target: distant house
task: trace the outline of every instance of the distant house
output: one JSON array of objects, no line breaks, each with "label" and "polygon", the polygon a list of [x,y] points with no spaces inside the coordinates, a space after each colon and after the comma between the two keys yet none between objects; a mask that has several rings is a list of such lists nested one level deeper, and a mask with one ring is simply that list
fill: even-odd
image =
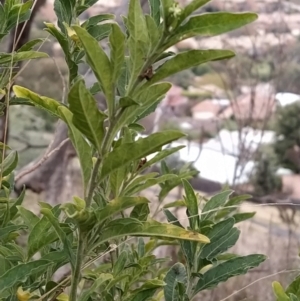
[{"label": "distant house", "polygon": [[193,118],[197,120],[208,120],[212,119],[214,120],[218,119],[218,116],[222,110],[227,107],[230,103],[230,101],[226,99],[222,99],[218,100],[219,99],[214,99],[212,100],[204,100],[197,104],[191,109]]},{"label": "distant house", "polygon": [[250,121],[262,121],[269,118],[276,110],[276,103],[274,95],[262,95],[258,94],[254,95],[250,93],[239,96],[234,102],[233,100],[231,104],[221,115],[222,118],[227,119],[233,117],[237,120]]},{"label": "distant house", "polygon": [[166,113],[170,112],[176,116],[185,116],[186,109],[188,105],[188,98],[182,95],[183,90],[184,89],[178,86],[174,85],[173,85],[166,95],[165,99],[163,100],[161,104],[164,108]]}]

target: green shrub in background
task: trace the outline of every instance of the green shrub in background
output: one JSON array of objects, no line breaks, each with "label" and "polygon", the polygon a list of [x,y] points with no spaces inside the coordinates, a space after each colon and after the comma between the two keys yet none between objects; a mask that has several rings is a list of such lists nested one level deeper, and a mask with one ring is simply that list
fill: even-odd
[{"label": "green shrub in background", "polygon": [[[58,27],[46,22],[46,29],[62,47],[69,72],[67,103],[37,94],[20,86],[12,87],[16,97],[10,99],[9,92],[14,74],[12,67],[16,61],[47,56],[31,49],[42,40],[30,41],[16,53],[0,54],[1,74],[1,92],[5,98],[4,105],[21,104],[33,105],[48,112],[64,122],[68,126],[70,138],[80,160],[84,197],[74,196],[73,203],[59,204],[53,207],[41,201],[41,217],[22,206],[25,191],[16,199],[10,198],[14,185],[14,170],[18,161],[18,154],[1,144],[0,253],[0,300],[7,300],[123,300],[133,301],[152,300],[192,300],[199,292],[209,289],[230,278],[244,273],[263,262],[266,256],[258,254],[242,256],[225,252],[238,241],[240,233],[235,224],[251,217],[255,213],[236,213],[234,207],[240,204],[247,196],[231,197],[232,191],[226,190],[206,201],[195,193],[187,180],[196,173],[185,168],[173,175],[164,162],[165,158],[179,150],[183,146],[164,149],[165,145],[184,136],[179,131],[165,131],[137,139],[137,135],[142,129],[138,121],[154,110],[172,85],[162,80],[181,71],[210,61],[231,58],[235,54],[228,50],[193,50],[175,54],[167,52],[168,48],[184,39],[198,35],[212,36],[238,28],[255,20],[257,16],[251,13],[213,13],[190,16],[208,0],[195,0],[183,8],[172,0],[149,0],[150,14],[144,15],[138,0],[130,0],[128,15],[124,17],[125,31],[115,22],[112,14],[95,15],[80,25],[77,17],[97,1],[56,0],[54,5],[58,20]],[[184,186],[185,196],[181,201],[166,205],[163,209],[169,223],[162,223],[151,218],[148,199],[138,195],[149,187],[160,185],[158,200],[162,204],[171,189],[181,184]],[[6,0],[4,6],[0,5],[0,36],[7,34],[17,23],[28,19],[32,2],[22,3],[16,0]],[[184,257],[184,264],[179,262],[169,268],[166,258],[157,258],[153,252],[160,245],[178,244]],[[84,79],[78,72],[78,66],[83,62],[88,64],[94,73],[97,81],[92,88],[87,88]],[[186,206],[186,218],[190,223],[186,229],[168,208]],[[69,263],[72,272],[59,282],[55,282],[53,276],[58,269]],[[94,97],[94,93],[103,93],[106,99],[107,111],[99,111]],[[162,174],[146,173],[147,169],[159,161],[163,162]],[[22,249],[16,242],[16,237],[25,231],[28,236],[26,247]],[[99,44],[100,40],[110,46],[108,55]],[[106,253],[110,256],[105,262],[100,260]],[[155,153],[154,157],[148,161],[143,158]],[[137,243],[131,243],[130,237],[137,237]]]}]

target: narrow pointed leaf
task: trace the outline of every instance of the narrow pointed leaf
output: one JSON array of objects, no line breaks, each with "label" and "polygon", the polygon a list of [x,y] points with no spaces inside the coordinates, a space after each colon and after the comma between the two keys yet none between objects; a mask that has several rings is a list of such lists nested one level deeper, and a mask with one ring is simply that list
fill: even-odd
[{"label": "narrow pointed leaf", "polygon": [[113,272],[114,276],[118,276],[123,270],[126,264],[128,256],[126,251],[122,251],[119,255],[116,262],[114,264],[113,268]]},{"label": "narrow pointed leaf", "polygon": [[61,106],[57,109],[60,114],[62,119],[67,123],[69,130],[69,136],[72,142],[75,149],[80,162],[82,172],[82,176],[84,185],[84,190],[86,191],[91,176],[92,168],[93,163],[91,159],[92,157],[92,151],[90,146],[87,142],[83,137],[79,130],[75,127],[72,121],[74,115],[66,108]]},{"label": "narrow pointed leaf", "polygon": [[213,36],[218,35],[237,29],[250,23],[254,21],[258,18],[257,14],[251,13],[238,13],[219,12],[215,13],[211,13],[203,14],[191,17],[185,24],[176,29],[176,33],[168,42],[165,46],[165,50],[182,40],[197,36]]},{"label": "narrow pointed leaf", "polygon": [[73,114],[73,122],[77,129],[87,137],[89,141],[93,143],[99,152],[101,149],[102,142],[104,135],[104,121],[106,117],[103,113],[99,111],[96,101],[92,95],[85,86],[84,82],[82,80],[78,80],[71,89],[68,97],[68,101],[70,105],[70,110]]},{"label": "narrow pointed leaf", "polygon": [[172,58],[168,60],[162,65],[157,69],[154,75],[145,85],[146,86],[153,84],[179,72],[201,64],[211,61],[219,60],[233,57],[235,55],[234,52],[227,50],[192,50],[184,52],[178,54]]},{"label": "narrow pointed leaf", "polygon": [[49,56],[45,53],[44,53],[36,51],[22,51],[24,52],[19,52],[12,54],[0,54],[0,64],[15,63],[26,60],[42,58],[46,58]]},{"label": "narrow pointed leaf", "polygon": [[31,275],[36,273],[40,271],[46,270],[46,268],[52,264],[52,262],[45,260],[37,260],[24,264],[20,264],[12,268],[0,277],[0,293],[4,292],[5,290],[10,289],[15,286],[22,283],[25,283],[26,279]]},{"label": "narrow pointed leaf", "polygon": [[179,283],[183,284],[185,288],[188,280],[185,266],[181,263],[175,263],[177,264],[173,265],[166,275],[164,279],[165,283],[166,281],[166,286],[164,287],[164,291],[165,301],[173,301],[178,300],[178,291],[176,288],[178,284]]},{"label": "narrow pointed leaf", "polygon": [[266,260],[266,255],[257,254],[255,255],[249,255],[231,259],[225,262],[223,262],[215,266],[203,274],[202,278],[198,281],[195,287],[194,295],[198,294],[197,293],[206,289],[210,289],[214,287],[220,283],[225,281],[232,277],[240,275],[247,273],[248,270],[258,266]]},{"label": "narrow pointed leaf", "polygon": [[209,2],[211,1],[209,0],[194,0],[185,6],[185,7],[182,12],[180,16],[180,23],[182,22],[194,12]]},{"label": "narrow pointed leaf", "polygon": [[230,248],[235,245],[239,237],[240,233],[240,232],[237,228],[233,228],[223,236],[217,240],[209,244],[204,246],[201,252],[200,257],[203,259],[211,260],[215,258],[220,254],[221,254],[226,251]]},{"label": "narrow pointed leaf", "polygon": [[24,221],[31,231],[34,227],[39,221],[40,219],[32,212],[21,206],[18,206],[18,210]]},{"label": "narrow pointed leaf", "polygon": [[212,197],[205,205],[202,211],[201,217],[200,218],[201,220],[205,220],[214,215],[218,212],[217,211],[216,209],[220,207],[223,207],[228,200],[229,196],[234,192],[232,190],[228,190],[223,192],[222,192]]},{"label": "narrow pointed leaf", "polygon": [[18,161],[18,153],[15,151],[13,151],[8,154],[8,155],[0,165],[1,176],[4,177],[8,175],[17,167]]},{"label": "narrow pointed leaf", "polygon": [[171,224],[166,224],[157,222],[152,220],[150,221],[142,222],[132,218],[121,218],[108,223],[98,243],[100,244],[106,241],[111,240],[118,237],[131,236],[161,237],[177,239],[182,240],[187,240],[199,242],[204,243],[209,243],[209,239],[205,236],[196,232],[190,231],[184,229]]},{"label": "narrow pointed leaf", "polygon": [[73,27],[81,42],[84,48],[89,66],[91,67],[96,77],[99,82],[107,100],[107,105],[109,109],[109,113],[111,117],[114,99],[113,90],[113,82],[112,77],[113,73],[112,69],[111,64],[106,54],[99,44],[97,40],[90,35],[86,30],[78,26],[73,26]]},{"label": "narrow pointed leaf", "polygon": [[148,0],[150,7],[150,14],[153,19],[158,27],[159,23],[160,25],[160,17],[161,19],[160,10],[160,0]]},{"label": "narrow pointed leaf", "polygon": [[20,86],[15,85],[14,87],[13,85],[13,90],[16,96],[18,97],[27,99],[37,107],[45,110],[51,114],[57,117],[60,117],[60,114],[58,112],[58,107],[62,106],[63,104],[51,98],[41,96],[27,89]]},{"label": "narrow pointed leaf", "polygon": [[191,185],[187,180],[183,179],[182,181],[185,192],[185,199],[189,215],[189,219],[190,225],[193,230],[198,230],[199,228],[199,216],[198,201],[195,193],[192,186]]},{"label": "narrow pointed leaf", "polygon": [[165,131],[165,132],[153,134],[145,138],[142,138],[137,141],[132,143],[128,143],[124,144],[110,152],[104,159],[101,171],[101,178],[103,178],[110,174],[113,171],[131,162],[142,158],[156,151],[163,146],[167,144],[184,136],[185,135],[181,133],[176,131]]},{"label": "narrow pointed leaf", "polygon": [[247,212],[243,213],[238,213],[233,215],[234,220],[235,218],[235,223],[238,223],[249,219],[255,216],[256,212]]},{"label": "narrow pointed leaf", "polygon": [[123,211],[126,209],[142,204],[148,204],[149,200],[143,197],[121,197],[115,199],[111,201],[102,209],[98,209],[95,213],[96,217],[99,222],[103,222],[104,221],[110,217]]},{"label": "narrow pointed leaf", "polygon": [[67,238],[66,234],[62,229],[59,224],[59,223],[58,219],[56,219],[50,209],[42,208],[41,211],[42,214],[48,219],[55,231],[57,235],[60,239],[63,245],[64,245],[64,249],[65,249],[69,256],[70,262],[73,268],[75,265],[75,255],[72,249],[71,243],[70,242]]},{"label": "narrow pointed leaf", "polygon": [[121,69],[124,62],[125,56],[124,58],[125,52],[125,36],[122,31],[120,27],[116,24],[112,24],[111,27],[111,33],[109,37],[110,47],[111,48],[110,57],[112,68],[112,79],[114,83],[116,82],[120,74]]}]

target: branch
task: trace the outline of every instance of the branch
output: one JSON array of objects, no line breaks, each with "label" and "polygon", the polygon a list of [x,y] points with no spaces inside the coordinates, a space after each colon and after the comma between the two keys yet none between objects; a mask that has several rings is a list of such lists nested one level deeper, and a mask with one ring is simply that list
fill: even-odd
[{"label": "branch", "polygon": [[28,169],[16,176],[15,180],[16,182],[18,181],[26,175],[32,172],[38,168],[40,166],[49,158],[56,152],[61,149],[63,145],[69,141],[69,138],[68,138],[64,140],[59,144],[59,146],[54,149],[50,152],[45,154],[41,159],[40,161],[39,161],[30,168]]}]

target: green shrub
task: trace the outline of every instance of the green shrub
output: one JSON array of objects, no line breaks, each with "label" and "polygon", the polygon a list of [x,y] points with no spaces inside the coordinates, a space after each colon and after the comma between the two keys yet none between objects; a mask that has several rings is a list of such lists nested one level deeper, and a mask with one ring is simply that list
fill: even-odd
[{"label": "green shrub", "polygon": [[[227,190],[205,201],[194,192],[187,180],[196,172],[185,168],[173,174],[165,164],[161,175],[144,172],[150,167],[178,150],[183,146],[163,149],[165,145],[184,136],[181,132],[173,130],[155,133],[145,138],[136,139],[141,127],[138,123],[141,118],[153,111],[172,85],[161,81],[179,72],[209,61],[233,57],[233,52],[226,50],[191,50],[176,55],[166,53],[167,49],[182,39],[199,35],[214,35],[238,28],[255,20],[257,16],[251,13],[234,14],[224,13],[189,16],[208,1],[195,0],[185,7],[181,7],[172,0],[150,0],[150,15],[144,15],[138,0],[130,0],[128,16],[123,18],[126,28],[126,33],[113,21],[114,15],[104,14],[92,17],[80,26],[77,17],[97,1],[55,0],[55,9],[58,19],[58,28],[53,24],[46,23],[46,30],[57,39],[62,48],[68,68],[68,87],[67,104],[35,93],[24,87],[15,85],[13,89],[16,97],[10,100],[11,67],[17,60],[44,57],[43,53],[32,51],[32,46],[42,40],[30,41],[17,53],[1,55],[0,60],[2,76],[1,91],[5,98],[5,105],[14,104],[33,105],[53,115],[65,123],[80,162],[84,194],[83,198],[74,195],[73,203],[59,204],[53,207],[41,201],[41,217],[22,206],[25,189],[16,200],[10,197],[14,187],[14,170],[18,162],[18,154],[1,143],[0,262],[0,300],[108,300],[136,301],[149,300],[192,300],[199,292],[212,288],[231,277],[243,274],[262,263],[267,257],[259,254],[244,256],[226,253],[238,240],[240,233],[235,224],[251,217],[255,213],[236,213],[234,207],[240,204],[248,196],[230,197],[233,191]],[[155,185],[160,184],[158,199],[161,205],[169,191],[182,183],[186,194],[181,202],[167,203],[163,209],[169,223],[163,223],[155,220],[150,216],[149,200],[138,194]],[[16,0],[6,0],[5,5],[0,7],[0,35],[7,34],[16,23],[29,19],[31,2],[21,3]],[[179,244],[186,264],[178,262],[170,268],[166,263],[168,258],[156,258],[153,252],[159,245]],[[77,68],[81,62],[87,63],[98,79],[92,89],[88,89]],[[168,208],[185,205],[189,226],[185,229]],[[52,279],[58,268],[70,263],[71,273],[57,283]],[[100,111],[92,94],[99,90],[106,98],[107,111]],[[21,248],[16,242],[16,237],[24,231],[28,236],[26,246]],[[109,56],[98,42],[108,38]],[[144,158],[153,153],[157,153],[149,162]],[[131,244],[129,237],[138,237],[137,242]],[[105,261],[101,260],[107,253],[110,257]],[[168,55],[168,60],[161,62]]]}]

